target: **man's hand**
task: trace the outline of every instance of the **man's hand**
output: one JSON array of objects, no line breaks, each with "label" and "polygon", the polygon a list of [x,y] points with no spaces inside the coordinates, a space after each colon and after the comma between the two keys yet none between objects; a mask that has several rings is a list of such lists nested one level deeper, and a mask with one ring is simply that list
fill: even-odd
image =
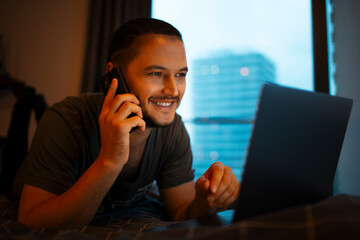
[{"label": "man's hand", "polygon": [[[103,103],[102,109],[98,120],[100,128],[101,142],[101,147],[99,157],[100,158],[110,163],[123,167],[127,162],[129,154],[129,135],[132,128],[137,127],[142,131],[145,131],[145,121],[141,118],[143,117],[141,109],[139,106],[140,102],[133,94],[126,94],[116,95],[116,90],[118,86],[118,82],[117,79],[113,79]],[[137,115],[130,118],[127,117],[133,112]]]},{"label": "man's hand", "polygon": [[230,167],[226,166],[220,162],[216,162],[210,166],[208,170],[197,180],[195,186],[197,198],[203,199],[203,201],[207,203],[210,208],[221,207],[225,207],[234,202],[237,198],[240,188],[240,184],[236,177],[233,173]]}]

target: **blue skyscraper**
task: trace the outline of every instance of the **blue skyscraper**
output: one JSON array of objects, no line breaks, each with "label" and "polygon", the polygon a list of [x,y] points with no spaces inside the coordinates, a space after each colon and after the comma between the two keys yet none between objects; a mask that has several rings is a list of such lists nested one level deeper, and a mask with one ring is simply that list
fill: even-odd
[{"label": "blue skyscraper", "polygon": [[191,129],[190,134],[194,158],[194,164],[196,171],[196,178],[205,172],[208,167],[215,161],[221,161],[226,165],[232,167],[236,175],[240,176],[243,161],[245,157],[257,105],[259,92],[261,85],[265,82],[275,82],[275,68],[272,62],[261,54],[255,53],[250,54],[236,55],[230,54],[223,56],[195,60],[192,64],[192,80],[189,84],[192,90],[192,106],[193,118],[188,124]]}]

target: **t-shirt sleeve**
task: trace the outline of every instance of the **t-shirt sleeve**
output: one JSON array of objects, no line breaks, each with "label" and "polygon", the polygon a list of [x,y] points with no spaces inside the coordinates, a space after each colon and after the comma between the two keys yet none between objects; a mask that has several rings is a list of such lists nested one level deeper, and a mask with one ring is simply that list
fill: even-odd
[{"label": "t-shirt sleeve", "polygon": [[76,134],[74,130],[66,120],[54,110],[48,109],[43,116],[35,132],[29,154],[26,160],[26,165],[27,167],[24,178],[24,183],[30,185],[34,186],[58,195],[64,192],[74,184],[79,176],[79,162],[77,158],[79,149],[80,149],[79,143],[76,139]]},{"label": "t-shirt sleeve", "polygon": [[193,156],[192,154],[189,135],[184,125],[179,116],[177,116],[173,126],[170,130],[167,136],[164,140],[164,144],[170,144],[165,151],[166,158],[163,165],[162,165],[160,173],[157,178],[157,185],[161,188],[167,188],[174,187],[193,180],[194,178],[194,171],[192,167]]}]

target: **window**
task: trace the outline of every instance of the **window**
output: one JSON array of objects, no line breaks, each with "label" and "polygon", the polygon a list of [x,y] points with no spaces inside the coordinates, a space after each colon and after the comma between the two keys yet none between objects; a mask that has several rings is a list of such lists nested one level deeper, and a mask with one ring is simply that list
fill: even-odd
[{"label": "window", "polygon": [[196,177],[200,177],[214,161],[221,161],[226,165],[232,167],[235,174],[240,177],[247,149],[258,98],[260,86],[265,82],[272,82],[308,90],[314,90],[313,69],[311,11],[311,1],[298,0],[294,1],[280,0],[255,0],[251,1],[227,0],[222,1],[212,0],[204,1],[182,0],[152,0],[152,17],[167,21],[179,29],[183,36],[187,53],[189,72],[187,79],[187,90],[182,104],[178,111],[183,118],[190,135],[194,157],[194,164]]},{"label": "window", "polygon": [[336,66],[333,58],[335,50],[335,46],[332,40],[332,37],[334,33],[334,26],[332,22],[333,4],[329,1],[331,0],[326,0],[326,9],[327,29],[327,37],[328,53],[328,57],[329,63],[328,61],[329,73],[329,93],[333,95],[336,95],[337,87],[336,88],[335,78]]}]

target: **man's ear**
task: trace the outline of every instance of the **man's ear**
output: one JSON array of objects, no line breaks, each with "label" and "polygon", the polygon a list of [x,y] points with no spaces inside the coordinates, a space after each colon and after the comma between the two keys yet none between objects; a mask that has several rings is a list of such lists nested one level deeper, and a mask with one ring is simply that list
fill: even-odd
[{"label": "man's ear", "polygon": [[108,62],[106,68],[106,73],[110,72],[115,66],[112,62]]}]

